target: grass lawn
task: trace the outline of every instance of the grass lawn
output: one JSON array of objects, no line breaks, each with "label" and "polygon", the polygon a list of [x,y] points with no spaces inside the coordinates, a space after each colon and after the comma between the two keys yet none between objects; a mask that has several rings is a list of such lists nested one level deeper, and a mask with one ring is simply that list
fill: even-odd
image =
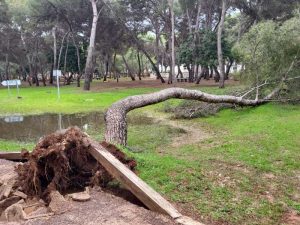
[{"label": "grass lawn", "polygon": [[[167,137],[161,138],[161,127],[155,136],[151,131],[151,138],[147,133],[147,129],[129,128],[129,146],[136,146],[142,145],[145,151],[131,154],[138,160],[140,176],[149,183],[157,190],[169,197],[172,201],[177,202],[187,214],[201,218],[208,223],[235,224],[283,224],[285,215],[291,210],[300,213],[300,110],[299,106],[269,104],[255,108],[247,108],[236,111],[230,110],[225,110],[212,117],[181,121],[189,125],[197,123],[204,130],[212,135],[197,143],[184,145],[177,148],[172,147]],[[139,135],[147,136],[146,141],[152,144],[147,148],[143,139],[138,141]],[[181,135],[179,130],[176,135]],[[165,132],[169,134],[170,130]]]},{"label": "grass lawn", "polygon": [[[246,108],[235,110],[224,110],[214,116],[189,120],[176,120],[168,119],[173,116],[162,111],[166,104],[162,103],[157,105],[146,107],[130,114],[133,119],[129,123],[128,149],[123,149],[138,161],[138,167],[139,175],[148,183],[178,206],[184,213],[209,224],[287,224],[292,212],[300,214],[300,106],[272,104],[265,105],[254,108]],[[62,88],[62,100],[57,101],[54,88],[42,88],[25,88],[21,90],[22,99],[8,98],[6,90],[0,90],[0,115],[14,113],[33,114],[47,112],[81,112],[97,110],[103,110],[118,99],[131,95],[150,92],[157,88],[139,88],[87,93],[72,87]],[[31,147],[34,143],[17,143],[1,140],[0,149],[8,150],[23,147]],[[139,116],[150,113],[160,121],[143,121]],[[222,94],[224,91],[217,88],[200,88],[211,93]],[[174,106],[179,104],[182,100],[171,100],[169,105]],[[195,136],[191,142],[185,141],[190,136]],[[190,133],[191,129],[200,135],[196,136]],[[99,135],[93,133],[92,135],[98,139]]]},{"label": "grass lawn", "polygon": [[1,107],[0,111],[0,115],[15,114],[21,114],[26,115],[30,114],[53,113],[70,113],[94,111],[99,111],[103,110],[109,106],[114,102],[122,98],[133,95],[150,92],[156,89],[152,88],[139,88],[105,91],[100,94],[96,92],[85,92],[80,88],[70,86],[61,88],[61,97],[58,101],[57,95],[57,91],[55,87],[44,87],[22,88],[19,95],[23,98],[17,99],[14,88],[9,96],[6,89],[0,89],[0,103]]}]

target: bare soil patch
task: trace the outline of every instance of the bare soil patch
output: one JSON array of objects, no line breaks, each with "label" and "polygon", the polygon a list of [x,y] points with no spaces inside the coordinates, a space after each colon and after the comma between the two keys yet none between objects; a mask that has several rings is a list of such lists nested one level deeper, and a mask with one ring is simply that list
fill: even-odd
[{"label": "bare soil patch", "polygon": [[[123,80],[119,82],[117,82],[114,80],[109,80],[106,82],[93,82],[91,86],[91,90],[94,91],[100,91],[115,90],[133,88],[158,88],[162,89],[174,87],[192,88],[195,87],[211,87],[218,86],[218,82],[217,84],[214,80],[204,80],[199,84],[184,82],[176,82],[172,84],[162,83],[158,80],[155,80],[147,78],[140,81],[139,80],[133,81]],[[228,85],[237,85],[240,83],[238,82],[233,80],[230,80],[226,81],[227,86]]]}]

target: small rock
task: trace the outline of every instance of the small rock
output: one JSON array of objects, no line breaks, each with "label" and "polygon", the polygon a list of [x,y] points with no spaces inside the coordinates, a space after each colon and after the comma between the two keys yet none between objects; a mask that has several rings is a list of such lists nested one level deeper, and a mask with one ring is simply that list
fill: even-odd
[{"label": "small rock", "polygon": [[14,196],[7,198],[1,201],[0,202],[0,216],[2,212],[7,208],[12,205],[18,203],[16,202],[20,201],[21,198],[17,196]]},{"label": "small rock", "polygon": [[4,212],[5,217],[8,223],[9,222],[25,220],[26,219],[26,215],[24,211],[23,210],[22,206],[19,204],[14,204],[7,208]]},{"label": "small rock", "polygon": [[61,214],[71,209],[71,206],[69,202],[65,200],[65,198],[57,191],[52,191],[50,194],[51,201],[49,205],[50,210],[55,214]]},{"label": "small rock", "polygon": [[74,193],[69,195],[70,198],[71,196],[72,200],[82,202],[87,201],[91,199],[91,197],[89,193],[89,188],[87,187],[84,192]]},{"label": "small rock", "polygon": [[40,207],[38,208],[27,216],[31,217],[35,217],[40,215],[44,215],[48,213],[48,209],[47,208],[42,206],[43,207]]},{"label": "small rock", "polygon": [[15,196],[18,196],[22,198],[23,199],[27,199],[27,195],[24,193],[20,191],[16,191],[12,194]]}]

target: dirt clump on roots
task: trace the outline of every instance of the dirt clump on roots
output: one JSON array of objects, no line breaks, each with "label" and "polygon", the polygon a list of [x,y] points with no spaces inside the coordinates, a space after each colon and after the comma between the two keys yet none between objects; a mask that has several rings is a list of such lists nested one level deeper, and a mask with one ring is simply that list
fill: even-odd
[{"label": "dirt clump on roots", "polygon": [[[31,153],[23,150],[22,155],[28,162],[19,165],[16,169],[18,176],[18,185],[24,193],[30,196],[37,196],[49,203],[51,199],[50,200],[49,194],[54,191],[58,191],[63,194],[73,190],[82,190],[87,186],[93,186],[98,185],[104,188],[113,178],[105,169],[104,167],[95,160],[89,152],[91,146],[89,137],[78,128],[76,127],[71,127],[69,129],[54,133],[42,138]],[[106,145],[107,149],[124,164],[128,165],[129,168],[134,171],[136,164],[134,160],[126,158],[128,157],[114,146],[104,143],[101,144]]]}]

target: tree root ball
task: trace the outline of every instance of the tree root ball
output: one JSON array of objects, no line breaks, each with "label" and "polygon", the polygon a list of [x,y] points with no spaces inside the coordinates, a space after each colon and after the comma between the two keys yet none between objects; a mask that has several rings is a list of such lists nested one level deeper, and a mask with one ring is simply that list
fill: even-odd
[{"label": "tree root ball", "polygon": [[[104,187],[113,179],[109,173],[90,155],[89,150],[91,147],[89,137],[78,128],[76,127],[71,127],[69,129],[51,134],[41,139],[32,152],[24,151],[22,153],[23,158],[27,159],[27,162],[18,166],[16,170],[19,176],[18,179],[18,184],[25,193],[31,196],[39,196],[49,203],[49,193],[56,190],[62,193],[69,191],[67,190],[82,189],[87,186],[99,185]],[[125,154],[119,150],[114,146],[107,143],[102,143],[102,145],[123,163],[127,165],[133,172],[136,165],[135,161],[127,158]]]}]

